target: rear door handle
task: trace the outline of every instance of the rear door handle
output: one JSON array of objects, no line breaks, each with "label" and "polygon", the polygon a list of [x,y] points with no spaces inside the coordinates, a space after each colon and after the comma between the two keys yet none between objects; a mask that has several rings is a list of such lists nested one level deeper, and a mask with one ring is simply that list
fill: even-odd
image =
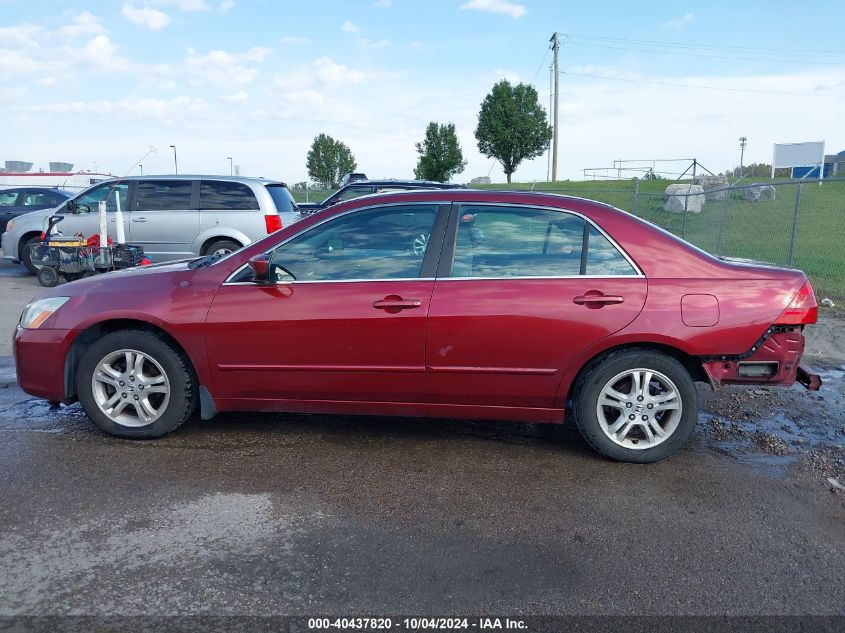
[{"label": "rear door handle", "polygon": [[141,223],[147,222],[147,218],[145,217],[140,217],[136,218],[132,218],[132,222],[136,222]]},{"label": "rear door handle", "polygon": [[573,303],[580,305],[589,304],[618,304],[624,301],[623,297],[616,295],[603,295],[597,294],[595,295],[581,295],[573,298]]},{"label": "rear door handle", "polygon": [[390,295],[381,300],[378,300],[373,303],[373,307],[377,309],[383,309],[389,311],[398,311],[404,309],[413,309],[421,307],[421,301],[417,300],[406,300],[397,295]]}]

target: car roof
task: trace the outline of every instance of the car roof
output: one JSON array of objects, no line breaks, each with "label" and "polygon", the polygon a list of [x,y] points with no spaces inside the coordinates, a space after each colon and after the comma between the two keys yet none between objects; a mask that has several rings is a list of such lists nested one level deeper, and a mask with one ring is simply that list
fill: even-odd
[{"label": "car roof", "polygon": [[60,187],[40,186],[18,186],[16,187],[6,187],[0,188],[0,193],[33,191],[54,192],[69,196],[74,195],[74,192]]},{"label": "car roof", "polygon": [[201,174],[157,174],[140,176],[136,175],[117,178],[115,179],[123,181],[152,180],[208,180],[237,182],[245,184],[250,184],[279,185],[288,186],[282,181],[258,177],[232,176]]},{"label": "car roof", "polygon": [[424,180],[383,179],[376,180],[358,180],[349,182],[346,186],[363,185],[386,186],[409,186],[421,188],[431,188],[448,189],[465,188],[462,184],[444,183],[436,181]]}]

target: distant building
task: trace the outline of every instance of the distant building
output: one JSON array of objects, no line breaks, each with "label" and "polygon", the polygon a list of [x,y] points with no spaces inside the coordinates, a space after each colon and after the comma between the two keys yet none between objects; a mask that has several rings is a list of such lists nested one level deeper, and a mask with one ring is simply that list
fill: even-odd
[{"label": "distant building", "polygon": [[845,177],[845,151],[842,151],[837,154],[825,155],[824,160],[825,165],[824,170],[825,177],[832,178],[840,177]]}]

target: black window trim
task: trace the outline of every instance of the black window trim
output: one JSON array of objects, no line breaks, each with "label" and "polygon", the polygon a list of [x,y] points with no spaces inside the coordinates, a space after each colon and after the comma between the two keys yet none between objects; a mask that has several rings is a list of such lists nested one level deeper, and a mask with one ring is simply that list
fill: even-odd
[{"label": "black window trim", "polygon": [[[588,216],[570,209],[541,205],[528,205],[512,202],[455,202],[452,206],[447,231],[441,251],[441,256],[436,275],[437,281],[474,281],[479,282],[495,280],[558,279],[600,279],[604,278],[621,279],[646,278],[641,269],[620,245]],[[632,267],[635,275],[590,275],[586,274],[570,275],[561,275],[523,276],[517,275],[498,277],[455,277],[451,276],[454,259],[458,219],[464,212],[463,207],[479,207],[479,206],[516,208],[531,210],[551,211],[570,214],[584,221],[580,270],[583,274],[586,270],[588,251],[589,230],[591,226],[612,245]]]}]

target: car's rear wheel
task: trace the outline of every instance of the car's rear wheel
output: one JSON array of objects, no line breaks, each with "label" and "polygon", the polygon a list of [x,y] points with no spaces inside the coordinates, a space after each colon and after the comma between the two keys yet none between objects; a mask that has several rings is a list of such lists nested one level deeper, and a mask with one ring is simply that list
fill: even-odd
[{"label": "car's rear wheel", "polygon": [[586,441],[602,455],[620,461],[639,463],[654,462],[672,455],[689,439],[698,417],[698,400],[693,379],[685,367],[675,358],[650,350],[631,350],[612,354],[585,372],[576,387],[574,407],[575,421]]},{"label": "car's rear wheel", "polygon": [[81,404],[88,415],[100,429],[110,434],[126,438],[143,439],[161,436],[176,429],[189,418],[195,407],[196,381],[187,358],[161,335],[144,330],[128,330],[105,335],[90,346],[83,354],[76,373],[76,389]]},{"label": "car's rear wheel", "polygon": [[223,239],[212,242],[206,247],[204,255],[226,255],[241,248],[241,245],[233,240]]}]

